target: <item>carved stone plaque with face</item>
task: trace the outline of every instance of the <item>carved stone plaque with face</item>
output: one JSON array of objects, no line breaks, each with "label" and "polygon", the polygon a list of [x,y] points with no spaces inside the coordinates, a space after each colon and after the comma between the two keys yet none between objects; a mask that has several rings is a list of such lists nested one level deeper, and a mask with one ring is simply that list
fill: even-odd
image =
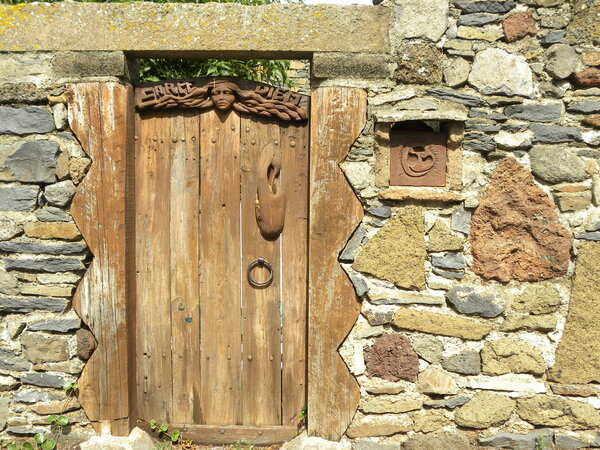
[{"label": "carved stone plaque with face", "polygon": [[391,135],[390,162],[390,186],[421,186],[440,187],[446,185],[447,139],[446,133],[442,132],[414,131],[392,130]]}]

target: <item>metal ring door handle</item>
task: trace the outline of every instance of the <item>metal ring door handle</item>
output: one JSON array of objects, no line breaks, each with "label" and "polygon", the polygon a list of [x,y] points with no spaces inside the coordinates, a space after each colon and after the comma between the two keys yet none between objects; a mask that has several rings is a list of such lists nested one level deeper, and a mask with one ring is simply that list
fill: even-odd
[{"label": "metal ring door handle", "polygon": [[[259,257],[254,260],[248,265],[247,272],[247,277],[250,284],[255,287],[266,287],[272,282],[273,278],[273,270],[271,265],[265,258]],[[266,267],[269,273],[268,279],[264,281],[259,281],[255,280],[252,276],[252,271],[256,266],[261,266]]]}]

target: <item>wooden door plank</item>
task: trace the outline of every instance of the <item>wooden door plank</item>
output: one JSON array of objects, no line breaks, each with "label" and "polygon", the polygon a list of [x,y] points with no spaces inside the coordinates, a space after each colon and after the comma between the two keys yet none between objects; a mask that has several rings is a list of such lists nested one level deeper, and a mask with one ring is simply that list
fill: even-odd
[{"label": "wooden door plank", "polygon": [[196,111],[176,112],[171,118],[170,148],[171,156],[170,209],[170,237],[171,305],[170,309],[172,332],[173,406],[172,421],[180,423],[201,423],[200,396],[199,275],[199,184],[199,115]]},{"label": "wooden door plank", "polygon": [[172,418],[172,385],[170,296],[171,292],[170,269],[170,144],[169,140],[170,126],[170,119],[167,113],[162,112],[142,116],[137,130],[136,163],[136,215],[137,319],[136,342],[137,346],[138,402],[139,414],[144,418],[154,418],[160,421],[170,422]]},{"label": "wooden door plank", "polygon": [[[255,210],[257,202],[257,179],[262,176],[267,177],[266,173],[258,173],[259,159],[266,146],[270,144],[276,153],[280,154],[280,141],[279,125],[276,121],[252,117],[246,117],[241,120],[242,132],[241,191],[242,237],[242,340],[243,344],[242,363],[242,425],[273,425],[281,423],[281,355],[280,296],[280,254],[279,239],[267,240],[262,236],[256,219]],[[259,257],[265,258],[272,265],[273,279],[270,285],[261,288],[252,286],[247,279],[246,272],[249,265]],[[268,280],[268,270],[263,267],[256,267],[252,272],[253,278],[260,281]]]},{"label": "wooden door plank", "polygon": [[360,396],[359,386],[337,351],[358,317],[359,307],[353,287],[336,258],[351,233],[362,219],[363,209],[340,169],[339,165],[364,126],[366,118],[366,93],[361,89],[340,87],[325,87],[314,90],[311,101],[310,191],[309,254],[309,293],[308,384],[308,434],[338,441],[346,430],[356,410]]},{"label": "wooden door plank", "polygon": [[284,232],[282,236],[282,304],[283,323],[282,386],[282,425],[292,425],[298,421],[298,415],[306,402],[306,352],[307,314],[308,210],[308,196],[309,144],[308,125],[284,124],[281,129],[282,163],[282,175],[287,197],[287,203]]},{"label": "wooden door plank", "polygon": [[69,86],[69,122],[84,150],[93,161],[90,170],[79,186],[72,203],[71,212],[75,221],[94,256],[93,260],[77,289],[73,302],[73,307],[95,336],[98,346],[87,363],[79,380],[79,400],[88,417],[97,430],[103,429],[114,434],[128,434],[129,386],[128,368],[130,349],[128,344],[127,319],[125,228],[126,154],[131,145],[132,116],[131,109],[133,95],[131,87],[115,83],[83,83]]},{"label": "wooden door plank", "polygon": [[241,353],[240,306],[240,184],[239,174],[240,158],[240,117],[233,111],[224,117],[211,110],[201,115],[200,124],[201,173],[200,218],[201,239],[200,246],[201,276],[200,297],[201,329],[201,406],[205,424],[228,425],[239,424],[241,419],[241,395],[240,361]]}]

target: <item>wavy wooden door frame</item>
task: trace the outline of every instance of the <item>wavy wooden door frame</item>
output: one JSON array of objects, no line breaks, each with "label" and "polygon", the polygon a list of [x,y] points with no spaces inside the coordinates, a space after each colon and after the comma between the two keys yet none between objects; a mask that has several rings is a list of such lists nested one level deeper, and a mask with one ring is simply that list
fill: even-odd
[{"label": "wavy wooden door frame", "polygon": [[[135,277],[126,273],[132,266],[131,236],[126,235],[126,224],[132,218],[126,206],[132,180],[127,178],[133,151],[133,92],[131,87],[117,83],[82,83],[70,85],[68,90],[69,120],[73,132],[93,162],[73,201],[71,212],[94,257],[76,292],[73,307],[95,336],[98,346],[85,367],[79,382],[79,401],[98,432],[124,435],[135,425],[135,406],[132,400],[136,384],[132,361],[135,314],[128,300]],[[313,91],[311,102],[309,242],[308,351],[308,434],[336,441],[342,437],[356,412],[360,396],[359,386],[337,351],[358,317],[360,308],[352,285],[336,257],[363,216],[363,209],[339,167],[366,122],[367,93],[359,88],[323,87]]]}]

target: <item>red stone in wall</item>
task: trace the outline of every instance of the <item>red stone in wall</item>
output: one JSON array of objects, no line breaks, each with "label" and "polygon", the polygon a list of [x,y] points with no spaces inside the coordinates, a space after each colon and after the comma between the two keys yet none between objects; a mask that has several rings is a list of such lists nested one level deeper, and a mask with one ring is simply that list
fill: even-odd
[{"label": "red stone in wall", "polygon": [[407,337],[403,335],[395,333],[391,333],[383,336],[375,340],[372,346],[365,350],[365,359],[368,375],[371,377],[379,377],[391,381],[398,381],[402,379],[410,381],[414,381],[417,376],[419,367],[418,356],[411,346]]},{"label": "red stone in wall", "polygon": [[513,42],[526,36],[529,35],[535,36],[537,33],[537,29],[532,10],[513,14],[504,20],[502,24],[505,36],[507,42]]},{"label": "red stone in wall", "polygon": [[559,223],[555,205],[546,194],[535,184],[533,176],[513,158],[505,158],[498,166],[491,176],[490,183],[472,217],[471,231],[473,262],[472,271],[484,278],[507,282],[511,280],[524,281],[538,281],[560,276],[566,273],[571,255],[572,241],[572,234]]}]

